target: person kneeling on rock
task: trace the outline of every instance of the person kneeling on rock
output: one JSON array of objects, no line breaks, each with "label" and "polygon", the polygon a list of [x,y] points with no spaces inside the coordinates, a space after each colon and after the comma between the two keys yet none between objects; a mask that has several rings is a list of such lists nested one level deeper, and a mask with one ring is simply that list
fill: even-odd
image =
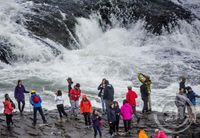
[{"label": "person kneeling on rock", "polygon": [[84,96],[83,94],[82,99],[80,105],[80,113],[82,113],[84,117],[85,121],[85,125],[89,127],[90,125],[91,127],[91,118],[92,106],[90,101],[85,94]]},{"label": "person kneeling on rock", "polygon": [[39,95],[36,94],[36,90],[33,89],[31,92],[30,102],[33,106],[34,115],[33,120],[33,125],[35,126],[36,125],[37,117],[37,112],[38,110],[42,118],[44,124],[47,123],[47,122],[43,113],[43,110],[41,105],[42,101]]}]

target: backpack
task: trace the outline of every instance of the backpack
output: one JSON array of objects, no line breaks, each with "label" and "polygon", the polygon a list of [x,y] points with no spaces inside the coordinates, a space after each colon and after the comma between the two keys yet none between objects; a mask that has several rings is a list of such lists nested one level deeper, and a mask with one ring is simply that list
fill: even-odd
[{"label": "backpack", "polygon": [[40,100],[38,96],[36,95],[33,96],[33,101],[34,103],[38,103]]}]

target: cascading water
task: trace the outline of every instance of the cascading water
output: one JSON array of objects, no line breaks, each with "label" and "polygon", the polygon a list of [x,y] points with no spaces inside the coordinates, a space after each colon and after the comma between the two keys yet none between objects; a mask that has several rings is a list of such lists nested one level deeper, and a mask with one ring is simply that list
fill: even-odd
[{"label": "cascading water", "polygon": [[[122,27],[114,15],[111,20],[113,25],[108,29],[103,29],[99,22],[101,18],[98,13],[90,14],[89,18],[83,17],[76,17],[75,31],[70,35],[79,44],[79,50],[76,45],[75,51],[67,49],[57,42],[52,39],[44,38],[36,35],[27,29],[26,25],[23,22],[28,19],[23,16],[26,13],[33,14],[29,7],[35,6],[32,1],[26,2],[10,0],[0,2],[0,46],[5,48],[4,56],[9,51],[8,61],[12,64],[6,64],[0,61],[0,89],[1,93],[0,98],[2,102],[5,93],[10,93],[13,97],[13,92],[17,79],[23,79],[27,89],[36,88],[42,96],[44,100],[44,106],[53,108],[55,107],[53,99],[54,92],[58,89],[66,90],[66,78],[69,76],[73,78],[75,82],[80,82],[83,93],[87,93],[89,97],[93,97],[92,101],[95,106],[100,106],[97,96],[98,92],[96,88],[103,77],[107,78],[113,85],[115,89],[115,95],[117,100],[122,101],[125,96],[126,86],[132,84],[139,95],[139,83],[137,79],[137,73],[143,72],[151,76],[153,83],[152,97],[153,105],[158,110],[162,109],[160,103],[165,96],[171,96],[175,95],[178,89],[178,77],[185,76],[189,78],[189,82],[194,88],[198,92],[200,79],[199,75],[200,71],[200,62],[199,58],[200,46],[200,21],[196,19],[190,23],[183,20],[178,20],[178,26],[171,28],[170,34],[163,27],[163,33],[160,35],[153,34],[145,29],[146,23],[144,19],[140,19],[130,24],[128,28]],[[139,107],[141,107],[141,100],[138,98]],[[25,95],[27,100],[29,95]],[[67,100],[67,94],[65,96]]]}]

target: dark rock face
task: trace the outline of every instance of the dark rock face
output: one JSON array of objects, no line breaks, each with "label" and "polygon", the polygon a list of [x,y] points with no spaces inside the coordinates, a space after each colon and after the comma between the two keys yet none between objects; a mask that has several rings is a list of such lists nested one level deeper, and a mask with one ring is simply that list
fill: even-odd
[{"label": "dark rock face", "polygon": [[[150,32],[156,34],[161,34],[163,29],[170,32],[173,27],[177,25],[177,20],[184,20],[190,23],[195,17],[191,12],[186,10],[180,6],[173,3],[169,0],[28,0],[33,3],[29,5],[32,12],[24,13],[25,20],[20,19],[15,22],[23,25],[30,31],[31,36],[35,35],[36,36],[42,38],[47,38],[52,40],[60,44],[69,49],[77,49],[80,47],[79,42],[74,29],[76,23],[76,17],[83,17],[88,18],[93,13],[99,14],[101,18],[98,22],[104,31],[108,28],[112,28],[113,26],[111,17],[115,17],[121,24],[122,27],[129,28],[130,24],[135,22],[143,18],[146,22],[145,28]],[[9,55],[11,58],[12,54],[9,50],[7,52],[0,47],[0,60],[6,63],[10,63]],[[28,1],[22,1],[23,3]]]}]

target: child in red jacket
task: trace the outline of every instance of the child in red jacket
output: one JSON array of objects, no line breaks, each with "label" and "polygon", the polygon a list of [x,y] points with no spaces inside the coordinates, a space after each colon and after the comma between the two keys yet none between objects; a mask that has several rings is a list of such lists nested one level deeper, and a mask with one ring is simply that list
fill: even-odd
[{"label": "child in red jacket", "polygon": [[81,112],[84,116],[85,120],[85,125],[89,127],[90,125],[91,127],[91,118],[92,106],[90,101],[85,94],[84,96],[83,94],[82,99],[82,100],[80,104],[80,114]]},{"label": "child in red jacket", "polygon": [[12,116],[12,112],[14,108],[14,105],[8,94],[5,94],[5,101],[3,102],[4,106],[4,113],[6,117],[7,129],[10,130],[10,124],[12,123],[13,125]]}]

